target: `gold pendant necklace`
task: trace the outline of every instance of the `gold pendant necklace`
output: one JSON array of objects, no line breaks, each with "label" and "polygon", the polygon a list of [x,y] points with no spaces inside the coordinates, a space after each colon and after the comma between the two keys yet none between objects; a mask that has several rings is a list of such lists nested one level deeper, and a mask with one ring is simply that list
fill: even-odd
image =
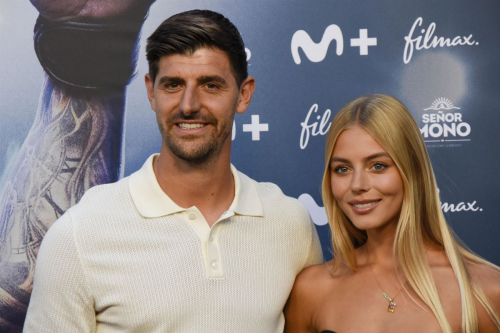
[{"label": "gold pendant necklace", "polygon": [[399,295],[399,294],[403,288],[403,286],[400,288],[394,297],[390,297],[383,289],[380,284],[372,268],[371,264],[369,260],[369,256],[368,245],[366,245],[367,258],[369,267],[374,277],[377,284],[382,291],[382,294],[387,301],[389,302],[388,306],[387,311],[391,313],[394,313],[397,304],[394,301],[395,297]]},{"label": "gold pendant necklace", "polygon": [[[389,303],[387,311],[393,313],[397,304],[393,301],[394,299],[397,295],[401,289],[400,289],[394,298],[392,298],[385,293],[386,292],[382,291],[383,296],[389,301]],[[380,288],[380,285],[379,286]]]}]

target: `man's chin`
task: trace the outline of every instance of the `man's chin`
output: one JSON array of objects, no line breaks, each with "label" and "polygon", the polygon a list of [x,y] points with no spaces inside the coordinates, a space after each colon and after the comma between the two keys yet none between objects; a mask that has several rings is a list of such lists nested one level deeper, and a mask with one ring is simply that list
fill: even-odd
[{"label": "man's chin", "polygon": [[212,135],[210,137],[193,135],[192,137],[188,136],[177,137],[173,135],[164,136],[164,144],[177,158],[193,165],[200,165],[209,163],[217,158],[225,145],[225,141],[230,140],[230,131],[226,132],[223,138]]},{"label": "man's chin", "polygon": [[215,147],[209,146],[199,147],[194,147],[190,149],[187,145],[167,145],[172,153],[178,158],[190,164],[199,165],[207,163],[211,160],[217,155]]}]

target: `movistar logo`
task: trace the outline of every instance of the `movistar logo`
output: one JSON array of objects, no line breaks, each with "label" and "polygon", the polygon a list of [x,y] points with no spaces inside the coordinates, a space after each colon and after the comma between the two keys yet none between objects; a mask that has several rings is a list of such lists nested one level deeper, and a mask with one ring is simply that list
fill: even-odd
[{"label": "movistar logo", "polygon": [[342,55],[344,47],[343,35],[341,30],[337,25],[333,24],[327,27],[319,44],[314,42],[306,31],[302,30],[296,31],[292,37],[291,46],[291,50],[294,61],[297,65],[301,63],[301,59],[299,53],[299,48],[301,48],[308,59],[312,62],[320,62],[325,59],[330,44],[334,39],[336,42],[336,55]]}]

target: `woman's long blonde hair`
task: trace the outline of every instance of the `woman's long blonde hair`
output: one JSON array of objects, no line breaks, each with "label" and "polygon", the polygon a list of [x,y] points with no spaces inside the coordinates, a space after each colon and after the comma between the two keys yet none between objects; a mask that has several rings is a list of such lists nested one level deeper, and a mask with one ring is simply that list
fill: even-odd
[{"label": "woman's long blonde hair", "polygon": [[484,308],[500,330],[500,319],[483,292],[472,280],[465,262],[481,263],[499,271],[498,267],[475,255],[463,246],[458,244],[443,215],[434,174],[421,133],[411,114],[401,102],[389,95],[369,95],[359,97],[342,108],[332,122],[326,142],[325,157],[325,169],[322,187],[323,200],[331,228],[334,257],[334,268],[345,262],[352,270],[356,269],[355,249],[367,241],[367,233],[356,228],[342,211],[332,194],[330,161],[336,141],[342,131],[354,125],[358,125],[368,131],[392,158],[400,173],[404,189],[404,197],[394,242],[393,253],[397,255],[406,278],[413,289],[431,310],[437,319],[443,332],[452,332],[451,326],[446,318],[426,256],[426,246],[431,245],[440,247],[445,252],[458,281],[460,289],[462,308],[462,331],[467,333],[478,332],[478,321],[475,303],[476,299]]}]

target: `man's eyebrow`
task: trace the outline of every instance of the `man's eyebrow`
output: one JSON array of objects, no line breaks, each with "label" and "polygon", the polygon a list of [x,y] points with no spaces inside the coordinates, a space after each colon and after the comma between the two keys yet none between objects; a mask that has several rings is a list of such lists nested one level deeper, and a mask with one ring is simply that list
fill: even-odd
[{"label": "man's eyebrow", "polygon": [[227,84],[225,79],[222,77],[218,75],[209,75],[205,76],[202,76],[196,79],[199,84],[203,84],[211,82],[216,82],[225,85]]},{"label": "man's eyebrow", "polygon": [[172,83],[185,83],[185,82],[182,78],[178,77],[164,76],[159,79],[158,84],[159,85],[163,84],[167,82]]},{"label": "man's eyebrow", "polygon": [[[381,157],[386,157],[391,158],[389,154],[385,152],[380,152],[368,156],[364,158],[363,157],[363,161],[367,161],[375,159]],[[330,163],[338,162],[345,163],[350,163],[351,161],[347,159],[339,157],[332,157],[330,161]]]}]

